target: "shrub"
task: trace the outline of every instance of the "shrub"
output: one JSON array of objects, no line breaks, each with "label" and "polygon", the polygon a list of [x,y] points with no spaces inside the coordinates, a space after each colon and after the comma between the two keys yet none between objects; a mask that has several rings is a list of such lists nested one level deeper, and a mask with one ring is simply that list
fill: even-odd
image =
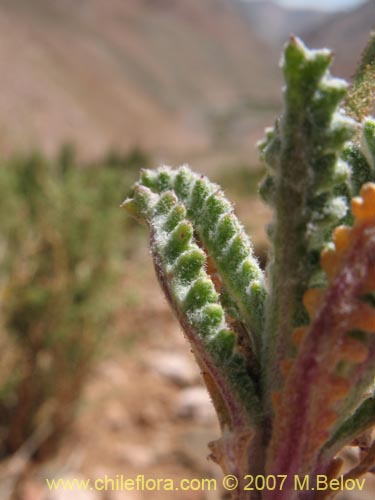
[{"label": "shrub", "polygon": [[143,162],[148,159],[137,150],[129,156],[114,153],[102,160],[79,167],[73,147],[65,146],[56,159],[51,161],[39,154],[15,157],[2,161],[0,168],[0,274],[1,307],[0,342],[2,352],[2,361],[0,371],[0,457],[12,453],[30,436],[42,426],[49,426],[49,435],[38,451],[38,457],[46,456],[55,449],[71,422],[86,376],[111,329],[111,315],[115,305],[116,287],[119,271],[116,265],[129,242],[129,223],[125,224],[118,209],[121,195],[133,176],[128,164]]}]

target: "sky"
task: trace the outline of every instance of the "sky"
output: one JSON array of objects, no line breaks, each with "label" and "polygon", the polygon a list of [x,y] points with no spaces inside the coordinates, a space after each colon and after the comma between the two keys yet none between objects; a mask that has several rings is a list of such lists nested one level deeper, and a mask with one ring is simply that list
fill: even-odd
[{"label": "sky", "polygon": [[283,5],[288,7],[301,8],[312,8],[324,10],[340,10],[350,8],[354,8],[367,0],[274,0],[275,2]]}]

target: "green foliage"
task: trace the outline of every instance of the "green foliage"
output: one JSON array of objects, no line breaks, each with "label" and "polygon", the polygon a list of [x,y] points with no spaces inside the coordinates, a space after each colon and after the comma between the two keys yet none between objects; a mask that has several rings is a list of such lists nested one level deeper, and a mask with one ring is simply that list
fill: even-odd
[{"label": "green foliage", "polygon": [[1,310],[0,341],[3,357],[0,386],[0,424],[2,439],[0,456],[14,452],[43,422],[51,424],[51,434],[38,452],[40,456],[48,454],[59,442],[71,420],[86,376],[110,332],[110,319],[114,310],[120,258],[130,247],[130,223],[124,221],[118,208],[123,192],[134,178],[134,172],[148,160],[138,151],[131,152],[130,157],[111,154],[105,159],[89,164],[79,164],[74,149],[67,144],[55,160],[48,160],[40,154],[13,157],[2,161],[0,168],[0,274]]},{"label": "green foliage", "polygon": [[[238,476],[239,486],[232,497],[238,499],[288,500],[314,498],[314,479],[318,473],[337,478],[341,464],[336,455],[346,444],[361,442],[375,423],[374,403],[375,319],[374,301],[375,277],[375,121],[368,117],[358,124],[340,107],[346,94],[347,82],[330,77],[331,53],[327,50],[309,50],[293,36],[285,48],[282,65],[285,81],[283,112],[260,146],[261,157],[268,170],[260,188],[261,197],[273,208],[273,219],[269,228],[270,250],[268,269],[264,276],[253,254],[251,243],[220,187],[185,167],[174,170],[166,167],[143,171],[130,196],[123,205],[131,214],[149,226],[151,251],[159,281],[191,345],[216,408],[223,436],[211,445],[212,457],[226,473]],[[244,490],[245,474],[286,475],[282,489],[249,492]],[[373,467],[374,443],[365,450],[362,464],[345,475],[356,477]],[[300,492],[294,488],[293,477],[309,474],[312,491]],[[365,62],[373,54],[373,39],[364,57]],[[359,69],[361,86],[370,73]]]},{"label": "green foliage", "polygon": [[369,115],[374,112],[374,101],[375,95],[374,91],[375,75],[375,34],[373,31],[366,47],[363,52],[361,60],[356,72],[353,83],[347,96],[345,102],[346,109],[350,115],[360,122]]},{"label": "green foliage", "polygon": [[319,262],[319,255],[333,228],[344,220],[350,195],[349,182],[350,169],[340,158],[345,142],[352,138],[355,131],[355,123],[336,108],[345,95],[347,85],[344,81],[332,78],[327,70],[331,61],[331,53],[327,50],[307,50],[299,40],[292,38],[286,48],[282,65],[286,84],[283,114],[260,147],[261,154],[269,172],[261,187],[261,195],[275,209],[270,234],[272,245],[270,272],[272,282],[267,314],[266,340],[263,363],[272,366],[264,383],[268,392],[279,388],[282,380],[277,370],[281,359],[294,353],[290,335],[295,327],[309,323],[301,297],[310,285],[323,285]]},{"label": "green foliage", "polygon": [[[243,420],[256,420],[259,407],[253,381],[247,372],[244,358],[235,349],[235,333],[230,327],[225,319],[225,313],[214,284],[206,269],[207,259],[205,251],[201,248],[194,236],[192,223],[188,216],[189,211],[171,190],[165,190],[172,186],[177,186],[177,193],[181,194],[189,182],[193,198],[198,199],[197,191],[204,191],[208,197],[211,186],[206,179],[196,178],[185,168],[175,171],[165,168],[154,171],[145,171],[142,176],[143,182],[135,185],[132,198],[125,202],[125,207],[145,218],[151,230],[151,249],[160,282],[178,317],[184,318],[185,332],[193,348],[201,367],[221,384],[226,384],[238,402],[247,401],[246,407],[242,408],[238,403],[235,410],[243,414]],[[233,427],[233,415],[230,415],[226,425]],[[155,192],[143,184],[153,186]],[[215,402],[216,396],[215,392],[212,397]],[[197,212],[191,218],[199,216]]]}]

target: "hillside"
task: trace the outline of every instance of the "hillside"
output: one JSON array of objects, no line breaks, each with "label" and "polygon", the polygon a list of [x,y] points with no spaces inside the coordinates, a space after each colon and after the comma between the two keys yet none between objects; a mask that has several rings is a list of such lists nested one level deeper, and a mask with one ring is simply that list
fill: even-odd
[{"label": "hillside", "polygon": [[3,153],[18,148],[40,146],[48,152],[54,151],[64,141],[73,140],[85,154],[93,155],[110,146],[125,148],[137,144],[164,158],[183,158],[186,151],[200,153],[210,151],[234,130],[239,141],[251,135],[254,127],[259,127],[258,117],[265,110],[274,107],[278,84],[277,55],[270,51],[253,33],[232,0],[79,0],[0,0],[0,71],[1,77],[0,112],[0,143]]},{"label": "hillside", "polygon": [[305,35],[305,41],[310,45],[314,47],[319,47],[326,46],[334,50],[335,54],[333,69],[334,73],[341,77],[350,78],[354,73],[361,53],[366,44],[371,30],[375,28],[375,2],[371,0],[352,11],[339,13],[335,18],[319,27],[319,28]]},{"label": "hillside", "polygon": [[322,11],[309,9],[294,9],[286,8],[269,0],[256,0],[250,2],[246,0],[239,0],[240,5],[248,17],[251,25],[260,38],[274,45],[281,46],[288,38],[290,34],[301,36],[307,31],[309,31],[332,19],[334,14]]}]

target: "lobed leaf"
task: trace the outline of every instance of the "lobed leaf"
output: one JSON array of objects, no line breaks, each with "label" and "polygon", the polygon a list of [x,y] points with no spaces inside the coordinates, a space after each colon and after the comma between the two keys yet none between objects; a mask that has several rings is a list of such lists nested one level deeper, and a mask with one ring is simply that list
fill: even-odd
[{"label": "lobed leaf", "polygon": [[[346,91],[346,82],[330,77],[328,70],[331,60],[331,53],[326,50],[313,51],[308,49],[297,39],[292,37],[286,48],[282,64],[286,86],[284,92],[284,109],[273,130],[267,130],[266,140],[260,144],[261,156],[267,165],[268,173],[260,189],[263,198],[275,209],[270,234],[272,249],[269,267],[270,287],[266,310],[267,323],[265,329],[265,336],[262,365],[270,367],[263,382],[265,392],[269,395],[282,386],[280,368],[284,359],[292,356],[295,350],[291,337],[294,328],[308,324],[308,316],[302,301],[303,294],[312,283],[322,283],[322,276],[319,261],[319,254],[330,235],[331,229],[343,221],[348,211],[350,169],[340,157],[345,143],[352,137],[356,127],[355,122],[338,110],[338,106]],[[271,402],[269,398],[268,406],[271,413]]]},{"label": "lobed leaf", "polygon": [[210,381],[209,389],[223,424],[233,428],[236,421],[242,428],[259,421],[260,415],[260,405],[254,382],[249,374],[244,356],[237,347],[237,336],[227,323],[219,295],[212,280],[206,271],[207,257],[204,251],[196,243],[192,222],[186,218],[187,211],[172,191],[163,191],[171,181],[172,171],[163,169],[158,176],[151,172],[143,172],[143,179],[150,186],[162,188],[158,194],[142,184],[135,184],[132,198],[124,201],[124,208],[131,207],[131,215],[137,209],[136,217],[145,219],[150,228],[151,236],[151,249],[158,278],[167,297],[184,330],[199,364]]},{"label": "lobed leaf", "polygon": [[264,316],[263,308],[266,295],[263,274],[254,256],[251,243],[242,226],[233,212],[233,208],[217,185],[212,183],[205,177],[194,173],[186,167],[182,167],[177,170],[173,170],[167,167],[162,167],[154,171],[144,171],[141,177],[140,185],[148,186],[154,193],[161,193],[167,189],[173,191],[186,210],[187,219],[193,224],[198,243],[208,254],[220,276],[222,285],[239,311],[246,325],[251,338],[254,351],[259,353],[261,349],[261,338],[263,330]]}]

